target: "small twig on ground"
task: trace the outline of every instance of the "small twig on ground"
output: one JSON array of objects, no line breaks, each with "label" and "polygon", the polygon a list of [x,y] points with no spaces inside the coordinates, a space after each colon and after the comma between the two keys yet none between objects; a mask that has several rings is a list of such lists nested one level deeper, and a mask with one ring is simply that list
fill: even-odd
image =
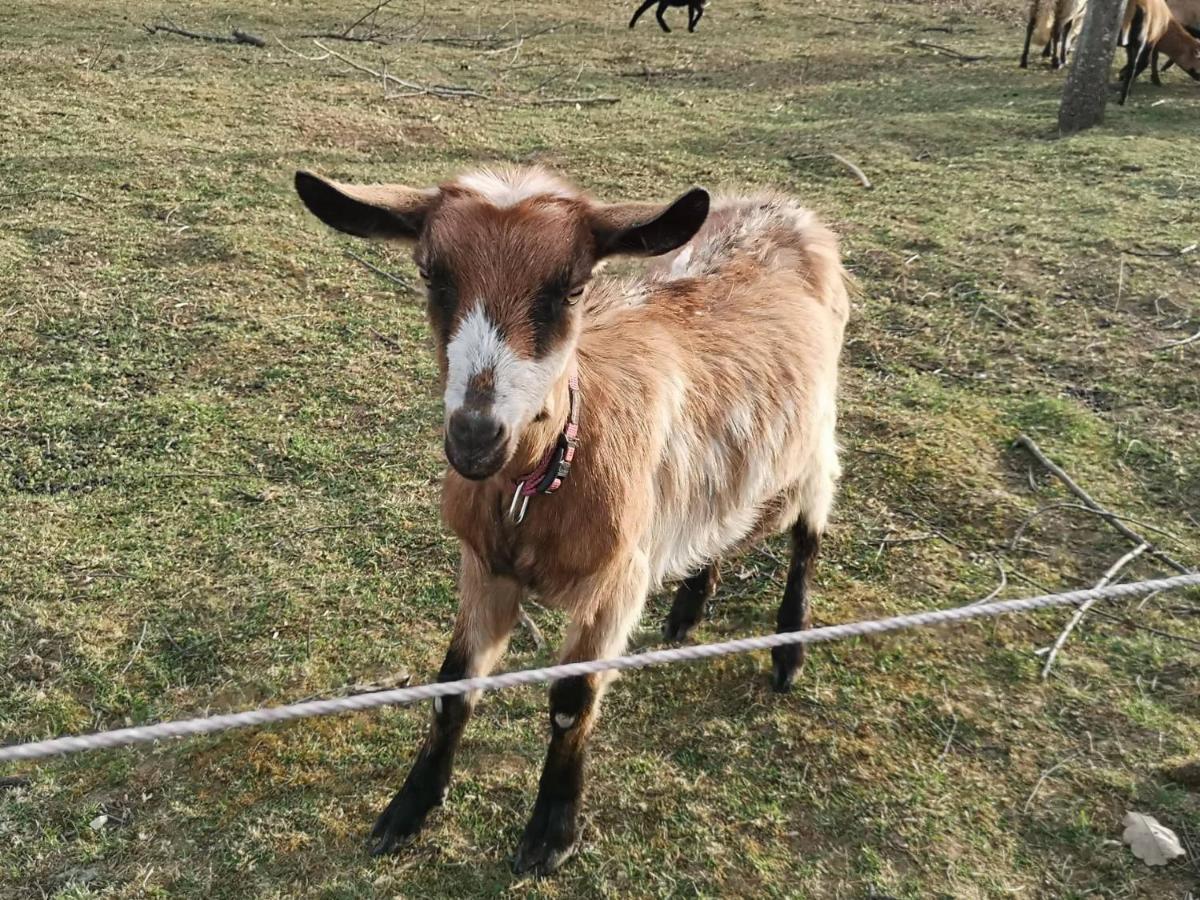
[{"label": "small twig on ground", "polygon": [[1008,548],[1010,552],[1016,551],[1025,532],[1032,522],[1044,514],[1057,510],[1067,509],[1086,512],[1106,520],[1114,520],[1133,524],[1144,529],[1163,536],[1178,544],[1182,544],[1179,538],[1167,530],[1138,519],[1113,513],[1077,503],[1069,502],[1056,502],[1038,508],[1026,518],[1018,528]]},{"label": "small twig on ground", "polygon": [[931,50],[937,53],[942,53],[963,62],[972,62],[984,60],[986,56],[964,54],[954,49],[930,42],[910,39],[907,44],[920,49]]},{"label": "small twig on ground", "polygon": [[871,189],[873,185],[861,168],[849,160],[837,153],[830,153],[829,156],[846,167],[857,178],[864,188]]},{"label": "small twig on ground", "polygon": [[350,251],[345,251],[345,256],[359,263],[371,271],[381,276],[391,282],[401,287],[410,288],[412,285],[407,281],[398,276],[392,274]]},{"label": "small twig on ground", "polygon": [[1092,614],[1127,626],[1134,629],[1143,631],[1193,647],[1200,649],[1200,642],[1192,638],[1168,632],[1136,622],[1130,619],[1101,610],[1092,610]]},{"label": "small twig on ground", "polygon": [[[1085,491],[1060,467],[1051,461],[1028,435],[1022,433],[1014,444],[1023,447],[1029,452],[1091,510],[1102,516],[1117,531],[1136,544],[1149,543],[1139,534],[1123,523],[1123,518],[1104,508]],[[1185,574],[1191,574],[1191,570],[1158,549],[1152,549],[1151,554],[1179,572]]]},{"label": "small twig on ground", "polygon": [[137,642],[132,651],[129,659],[121,671],[125,675],[139,654],[148,630],[148,622],[144,622],[141,634]]},{"label": "small twig on ground", "polygon": [[1189,337],[1168,343],[1164,345],[1154,348],[1155,352],[1163,351],[1184,346],[1200,340],[1200,331],[1198,331]]},{"label": "small twig on ground", "polygon": [[355,69],[371,75],[384,83],[385,89],[390,82],[405,89],[407,93],[392,96],[407,96],[428,95],[452,99],[471,98],[488,99],[487,96],[471,88],[452,86],[425,85],[399,78],[384,71],[378,71],[362,64],[326,46],[314,38],[313,44],[329,55],[338,59]]},{"label": "small twig on ground", "polygon": [[310,38],[316,38],[357,43],[371,43],[381,46],[385,46],[391,43],[389,39],[376,35],[365,35],[361,36],[331,32],[310,32],[302,33],[299,37]]},{"label": "small twig on ground", "polygon": [[619,103],[621,98],[612,96],[594,96],[592,97],[567,97],[535,98],[529,101],[533,105],[610,105]]},{"label": "small twig on ground", "polygon": [[235,27],[229,36],[223,35],[194,32],[165,23],[146,24],[142,27],[150,34],[161,32],[173,34],[191,39],[217,43],[244,44],[260,47],[266,47],[266,41],[262,38]]},{"label": "small twig on ground", "polygon": [[518,620],[521,626],[527,630],[533,640],[538,651],[542,651],[546,646],[546,640],[538,627],[528,614],[522,605],[519,609]]},{"label": "small twig on ground", "polygon": [[[1077,608],[1054,642],[1046,656],[1041,673],[1042,680],[1046,680],[1058,654],[1066,642],[1070,634],[1096,602],[1098,598],[1093,598],[1086,601]],[[1148,543],[1143,542],[1116,561],[1096,583],[1093,587],[1098,590],[1108,585],[1128,565],[1151,548]]]},{"label": "small twig on ground", "polygon": [[1064,759],[1043,772],[1039,778],[1024,805],[1022,812],[1027,813],[1033,801],[1044,782],[1053,773],[1078,757],[1082,751],[1079,751]]},{"label": "small twig on ground", "polygon": [[392,0],[382,0],[346,28],[341,34],[342,39],[349,36],[356,28],[364,23],[367,19],[377,15],[381,10],[389,4]]},{"label": "small twig on ground", "polygon": [[992,558],[997,567],[1000,577],[999,584],[988,594],[979,600],[973,601],[971,605],[979,605],[990,602],[995,598],[1004,590],[1007,585],[1007,574],[999,558],[993,556]]},{"label": "small twig on ground", "polygon": [[936,762],[940,764],[948,754],[951,748],[957,727],[958,722],[956,714],[953,719],[952,726],[942,751]]},{"label": "small twig on ground", "polygon": [[380,332],[373,327],[368,329],[372,335],[391,350],[395,351],[399,351],[403,349],[401,344],[394,339]]}]

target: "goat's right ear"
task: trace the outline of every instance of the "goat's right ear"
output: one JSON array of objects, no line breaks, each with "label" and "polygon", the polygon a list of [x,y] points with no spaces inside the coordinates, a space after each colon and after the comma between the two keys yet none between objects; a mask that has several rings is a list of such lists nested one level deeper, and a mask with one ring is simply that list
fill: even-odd
[{"label": "goat's right ear", "polygon": [[420,235],[426,217],[439,193],[437,189],[420,190],[400,185],[347,185],[327,179],[305,171],[297,171],[295,177],[295,188],[307,208],[323,222],[340,231],[361,237],[415,240]]},{"label": "goat's right ear", "polygon": [[619,253],[654,257],[676,249],[691,240],[706,220],[710,206],[710,195],[702,188],[693,188],[668,205],[632,203],[598,205],[592,208],[591,226],[596,242],[597,259]]}]

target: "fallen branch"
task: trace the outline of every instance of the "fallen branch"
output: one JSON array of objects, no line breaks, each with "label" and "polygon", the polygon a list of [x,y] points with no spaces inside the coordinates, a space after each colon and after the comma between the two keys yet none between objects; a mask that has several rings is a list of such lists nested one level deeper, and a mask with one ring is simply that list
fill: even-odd
[{"label": "fallen branch", "polygon": [[410,288],[411,284],[407,281],[386,271],[367,260],[357,255],[350,251],[345,251],[346,257],[359,263],[371,271],[379,275],[397,285],[406,288]]},{"label": "fallen branch", "polygon": [[1184,346],[1200,340],[1200,331],[1198,331],[1189,337],[1154,348],[1154,352],[1157,352]]},{"label": "fallen branch", "polygon": [[27,776],[19,775],[7,776],[0,777],[0,789],[16,788],[28,786],[32,780]]},{"label": "fallen branch", "polygon": [[260,47],[266,47],[266,41],[262,38],[235,28],[234,28],[229,36],[214,34],[193,32],[167,23],[158,23],[154,24],[144,23],[143,28],[150,34],[161,32],[173,34],[191,39],[217,43],[244,44]]},{"label": "fallen branch", "polygon": [[1082,751],[1079,751],[1062,760],[1043,772],[1037,781],[1031,793],[1024,804],[1022,812],[1027,813],[1032,802],[1046,779],[1054,772],[1073,760],[1080,755]]},{"label": "fallen branch", "polygon": [[[1077,497],[1090,509],[1103,517],[1117,531],[1136,544],[1150,543],[1139,534],[1124,524],[1121,517],[1104,508],[1085,491],[1060,467],[1047,458],[1035,442],[1027,435],[1021,433],[1014,445],[1025,447],[1048,471],[1056,477]],[[1179,572],[1185,574],[1190,574],[1191,570],[1158,549],[1152,549],[1151,554]]]},{"label": "fallen branch", "polygon": [[930,42],[911,39],[908,42],[909,45],[920,49],[931,50],[937,53],[943,53],[963,62],[974,62],[986,59],[986,56],[964,54],[954,49]]},{"label": "fallen branch", "polygon": [[1007,587],[1007,574],[999,558],[993,556],[992,558],[997,567],[1000,577],[999,584],[991,592],[981,599],[974,601],[969,605],[979,605],[990,602],[998,596]]},{"label": "fallen branch", "polygon": [[519,607],[518,621],[530,634],[538,651],[542,651],[546,646],[546,640],[538,627],[530,617],[524,607]]},{"label": "fallen branch", "polygon": [[[1097,602],[1097,598],[1092,598],[1079,606],[1068,621],[1051,647],[1045,659],[1041,673],[1042,680],[1046,680],[1057,656],[1072,632],[1093,605]],[[1105,587],[1128,565],[1151,548],[1148,543],[1143,542],[1116,561],[1093,587],[1097,589]]]},{"label": "fallen branch", "polygon": [[1112,621],[1120,623],[1134,629],[1148,632],[1157,636],[1179,642],[1191,647],[1200,649],[1200,641],[1187,637],[1158,629],[1139,623],[1128,618],[1100,610],[1092,610],[1093,614]]},{"label": "fallen branch", "polygon": [[371,43],[381,46],[385,46],[391,43],[389,39],[376,35],[369,35],[361,36],[332,32],[313,32],[311,33],[304,33],[298,36],[306,38],[316,38],[358,43]]},{"label": "fallen branch", "polygon": [[528,101],[533,105],[610,105],[619,103],[621,98],[612,96],[602,96],[588,97],[564,97],[538,98]]},{"label": "fallen branch", "polygon": [[873,185],[861,168],[849,160],[837,153],[830,153],[829,156],[849,169],[859,181],[864,188],[871,189]]},{"label": "fallen branch", "polygon": [[1179,538],[1167,530],[1131,517],[1120,515],[1104,510],[1100,510],[1081,504],[1070,502],[1057,502],[1038,508],[1024,520],[1015,533],[1009,547],[1009,552],[1015,552],[1018,548],[1021,538],[1028,527],[1035,519],[1046,513],[1057,510],[1068,509],[1086,512],[1103,519],[1129,523],[1163,536],[1178,544],[1182,544]]},{"label": "fallen branch", "polygon": [[488,99],[486,95],[469,88],[453,86],[430,86],[402,79],[383,71],[374,70],[326,46],[319,41],[314,39],[313,43],[324,52],[340,60],[355,69],[371,75],[376,78],[381,79],[385,87],[391,82],[405,89],[408,93],[394,96],[406,96],[429,95],[444,98],[461,98],[468,97]]}]

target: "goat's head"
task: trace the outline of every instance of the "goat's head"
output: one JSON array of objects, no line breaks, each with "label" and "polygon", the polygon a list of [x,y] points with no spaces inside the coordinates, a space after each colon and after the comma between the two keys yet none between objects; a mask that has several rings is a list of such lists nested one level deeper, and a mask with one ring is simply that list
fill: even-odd
[{"label": "goat's head", "polygon": [[695,188],[670,204],[598,204],[541,170],[516,169],[473,173],[432,189],[421,190],[397,185],[343,185],[302,171],[296,174],[296,188],[304,203],[318,218],[338,230],[364,237],[400,239],[415,243],[415,261],[428,290],[428,313],[445,388],[446,454],[451,465],[466,478],[483,479],[498,473],[514,455],[526,427],[545,410],[550,393],[571,364],[580,328],[581,305],[577,303],[597,262],[612,254],[658,255],[680,247],[696,233],[708,214],[709,196]]}]

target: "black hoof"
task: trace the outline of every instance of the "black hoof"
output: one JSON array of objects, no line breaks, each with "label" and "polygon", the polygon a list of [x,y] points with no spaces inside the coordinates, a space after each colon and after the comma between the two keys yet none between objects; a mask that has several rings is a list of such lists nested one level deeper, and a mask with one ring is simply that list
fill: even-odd
[{"label": "black hoof", "polygon": [[527,827],[515,855],[512,868],[515,874],[533,874],[537,876],[546,876],[553,873],[575,854],[581,844],[581,831],[577,822],[574,803],[561,803],[552,807],[548,813],[536,809]]},{"label": "black hoof", "polygon": [[772,648],[773,667],[772,680],[772,690],[777,693],[788,693],[791,689],[795,680],[795,676],[803,661],[803,655],[797,645]]},{"label": "black hoof", "polygon": [[381,856],[412,843],[421,830],[429,812],[433,807],[442,805],[440,798],[419,797],[407,784],[404,789],[397,793],[376,822],[371,834],[372,846],[370,852],[371,856]]}]

